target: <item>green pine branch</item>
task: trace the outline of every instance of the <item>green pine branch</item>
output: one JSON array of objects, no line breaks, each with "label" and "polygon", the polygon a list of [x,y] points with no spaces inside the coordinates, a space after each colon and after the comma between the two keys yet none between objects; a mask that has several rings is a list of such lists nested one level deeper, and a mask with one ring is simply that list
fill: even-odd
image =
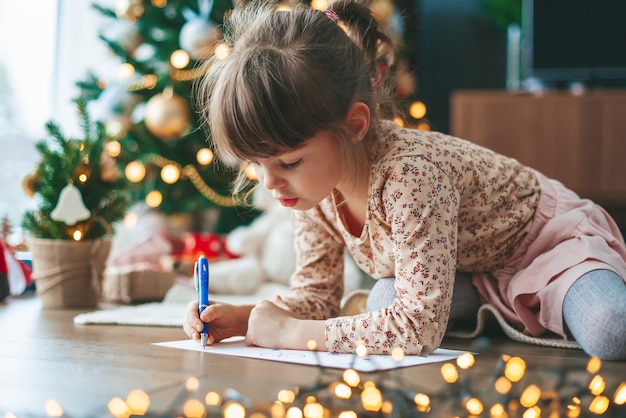
[{"label": "green pine branch", "polygon": [[82,100],[90,101],[95,100],[99,98],[104,89],[100,84],[99,79],[96,75],[91,72],[88,72],[84,80],[80,80],[76,82],[76,86],[80,89],[80,95]]},{"label": "green pine branch", "polygon": [[[50,121],[45,125],[49,138],[36,143],[36,148],[41,156],[36,173],[35,193],[40,206],[23,214],[22,227],[36,237],[42,238],[68,240],[73,238],[74,231],[78,229],[82,231],[82,239],[92,239],[101,238],[111,233],[116,222],[123,218],[131,202],[126,183],[121,175],[118,179],[111,177],[111,172],[103,173],[101,164],[106,138],[105,131],[100,123],[92,123],[87,110],[87,101],[77,100],[77,105],[83,139],[67,138],[55,122]],[[58,205],[60,192],[70,183],[79,189],[84,204],[91,214],[89,218],[74,225],[69,225],[52,219],[51,214]]]}]

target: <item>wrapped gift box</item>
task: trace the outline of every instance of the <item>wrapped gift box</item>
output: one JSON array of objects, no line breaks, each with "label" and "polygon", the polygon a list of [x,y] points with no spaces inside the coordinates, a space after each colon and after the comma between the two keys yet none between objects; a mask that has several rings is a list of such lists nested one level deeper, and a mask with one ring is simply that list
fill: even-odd
[{"label": "wrapped gift box", "polygon": [[176,279],[176,273],[172,271],[157,270],[149,266],[135,265],[127,266],[110,266],[105,269],[102,287],[102,297],[105,302],[128,303],[151,302],[161,301]]}]

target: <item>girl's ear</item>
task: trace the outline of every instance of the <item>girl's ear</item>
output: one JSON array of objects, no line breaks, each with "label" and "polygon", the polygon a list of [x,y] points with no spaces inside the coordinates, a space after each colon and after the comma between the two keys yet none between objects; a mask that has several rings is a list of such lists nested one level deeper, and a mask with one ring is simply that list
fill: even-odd
[{"label": "girl's ear", "polygon": [[346,122],[350,127],[354,134],[354,142],[356,143],[362,141],[369,129],[370,123],[370,109],[364,102],[357,102],[351,105],[346,115]]}]

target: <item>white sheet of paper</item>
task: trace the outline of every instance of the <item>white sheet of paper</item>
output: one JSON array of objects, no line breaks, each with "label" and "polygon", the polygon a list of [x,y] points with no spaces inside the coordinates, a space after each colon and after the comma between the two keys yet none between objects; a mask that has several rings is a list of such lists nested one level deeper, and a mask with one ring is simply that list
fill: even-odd
[{"label": "white sheet of paper", "polygon": [[399,368],[446,361],[454,359],[460,355],[462,351],[439,348],[433,353],[427,357],[415,356],[406,356],[399,362],[395,361],[390,355],[372,355],[361,357],[351,354],[342,354],[323,352],[315,352],[304,350],[291,350],[263,348],[245,345],[242,336],[225,340],[217,344],[208,346],[203,350],[199,343],[190,339],[175,341],[153,343],[153,345],[225,355],[314,366],[320,366],[330,368],[345,369],[352,368],[361,372],[369,372]]}]

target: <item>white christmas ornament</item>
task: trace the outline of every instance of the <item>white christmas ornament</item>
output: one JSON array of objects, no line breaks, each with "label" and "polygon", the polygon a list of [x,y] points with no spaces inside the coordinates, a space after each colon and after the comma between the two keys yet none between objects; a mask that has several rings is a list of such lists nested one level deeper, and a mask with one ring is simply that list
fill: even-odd
[{"label": "white christmas ornament", "polygon": [[78,222],[87,219],[91,216],[91,213],[84,204],[80,191],[77,187],[70,183],[61,190],[57,204],[57,205],[51,214],[51,218],[56,221],[63,222],[67,225],[74,225]]},{"label": "white christmas ornament", "polygon": [[194,13],[191,9],[187,8],[183,9],[182,13],[187,21],[180,30],[179,41],[181,48],[187,52],[193,57],[198,59],[209,54],[218,38],[219,33],[217,27],[211,20],[210,15],[213,5],[213,0],[198,0],[199,14]]}]

